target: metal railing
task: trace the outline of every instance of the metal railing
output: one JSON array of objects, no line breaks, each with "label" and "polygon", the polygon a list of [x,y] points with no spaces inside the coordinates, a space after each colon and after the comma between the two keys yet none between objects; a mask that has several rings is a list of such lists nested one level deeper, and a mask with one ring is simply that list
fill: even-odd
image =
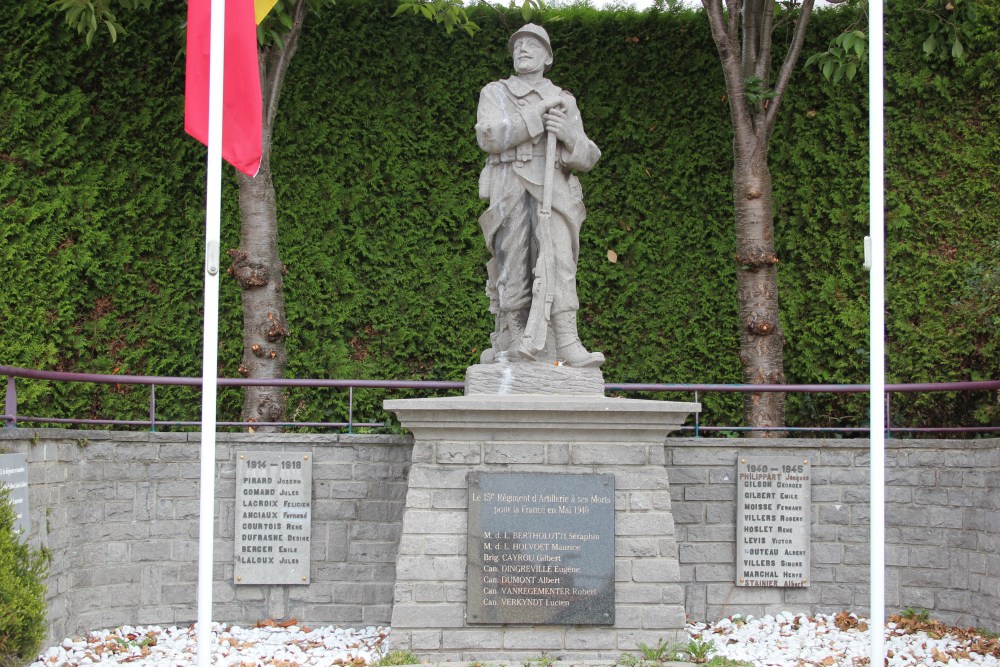
[{"label": "metal railing", "polygon": [[[6,427],[16,427],[19,422],[38,424],[65,424],[77,426],[115,426],[144,427],[154,431],[159,427],[197,427],[201,422],[156,419],[156,387],[161,386],[179,386],[200,387],[203,379],[184,377],[93,374],[36,370],[0,365],[0,375],[8,378],[3,412],[0,416]],[[18,415],[17,378],[46,381],[148,386],[150,390],[148,419],[136,420],[62,418]],[[359,422],[354,420],[354,390],[378,388],[395,390],[404,389],[431,392],[462,390],[465,382],[340,379],[264,379],[218,378],[219,387],[269,386],[292,388],[332,388],[348,390],[348,420],[344,422],[311,422],[289,421],[274,422],[218,421],[218,427],[261,427],[346,429],[350,432],[359,427],[378,428],[386,426],[383,422]],[[862,384],[838,385],[831,384],[793,385],[605,383],[605,391],[627,393],[650,392],[654,393],[669,392],[691,394],[696,403],[705,393],[867,393],[870,386]],[[911,427],[892,424],[891,397],[898,393],[988,391],[1000,390],[1000,381],[886,384],[886,433],[959,434],[1000,433],[1000,426]],[[693,424],[681,427],[698,437],[705,433],[732,432],[762,432],[868,434],[868,427],[763,427],[703,425],[695,412]]]}]

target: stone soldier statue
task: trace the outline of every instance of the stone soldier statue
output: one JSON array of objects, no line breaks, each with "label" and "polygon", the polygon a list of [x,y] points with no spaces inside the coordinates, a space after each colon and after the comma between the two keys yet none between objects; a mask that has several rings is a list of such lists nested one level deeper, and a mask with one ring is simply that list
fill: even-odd
[{"label": "stone soldier statue", "polygon": [[579,367],[596,368],[604,362],[603,354],[586,350],[577,333],[578,302],[576,283],[580,228],[586,215],[580,182],[572,170],[588,172],[601,156],[599,148],[586,136],[575,97],[543,77],[554,61],[548,33],[539,25],[527,24],[511,35],[508,45],[516,75],[487,85],[481,90],[476,128],[478,144],[489,156],[480,178],[480,196],[490,204],[479,220],[492,257],[488,264],[487,292],[496,322],[491,348],[483,351],[481,362],[534,360],[558,363]]}]

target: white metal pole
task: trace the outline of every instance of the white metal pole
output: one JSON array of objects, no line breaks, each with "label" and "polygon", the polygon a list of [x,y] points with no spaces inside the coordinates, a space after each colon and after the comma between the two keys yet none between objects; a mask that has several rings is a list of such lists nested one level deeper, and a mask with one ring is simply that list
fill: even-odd
[{"label": "white metal pole", "polygon": [[884,133],[884,85],[883,0],[870,2],[869,19],[870,30],[869,51],[870,235],[871,241],[870,296],[870,583],[870,667],[882,667],[885,663],[884,629],[885,617],[885,316]]},{"label": "white metal pole", "polygon": [[211,0],[211,19],[206,196],[206,235],[201,440],[197,641],[198,667],[209,667],[213,648],[211,640],[214,548],[216,420],[219,289],[219,266],[221,227],[222,126],[225,25],[225,0]]}]

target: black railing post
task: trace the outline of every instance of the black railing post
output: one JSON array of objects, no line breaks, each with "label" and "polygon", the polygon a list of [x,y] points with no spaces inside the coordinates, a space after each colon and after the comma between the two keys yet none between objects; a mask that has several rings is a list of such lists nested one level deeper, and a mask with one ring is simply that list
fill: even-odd
[{"label": "black railing post", "polygon": [[349,409],[348,430],[348,434],[353,433],[353,386],[349,386]]},{"label": "black railing post", "polygon": [[[696,438],[700,437],[700,411],[694,412],[694,418],[695,422],[694,427],[694,434]],[[698,390],[694,390],[694,402],[698,404],[699,398],[699,394]]]},{"label": "black railing post", "polygon": [[150,429],[151,432],[156,432],[155,413],[155,406],[156,402],[155,391],[156,384],[150,384],[150,405],[149,409]]},{"label": "black railing post", "polygon": [[892,392],[886,392],[885,399],[885,413],[884,417],[885,421],[884,429],[886,438],[891,438],[891,400]]},{"label": "black railing post", "polygon": [[7,384],[7,389],[5,399],[5,428],[15,428],[17,425],[17,405],[16,380],[13,375],[8,375]]}]

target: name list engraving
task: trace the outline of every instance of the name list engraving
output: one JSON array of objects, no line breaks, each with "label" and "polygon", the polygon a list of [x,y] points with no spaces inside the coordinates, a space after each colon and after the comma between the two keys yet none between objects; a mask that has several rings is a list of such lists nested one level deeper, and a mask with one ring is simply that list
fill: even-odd
[{"label": "name list engraving", "polygon": [[614,623],[614,476],[535,473],[494,473],[469,472],[468,591],[468,623],[495,624],[578,624],[609,625]]},{"label": "name list engraving", "polygon": [[311,513],[311,455],[291,452],[238,452],[237,459],[235,554],[234,580],[238,584],[308,584],[310,571]]},{"label": "name list engraving", "polygon": [[23,454],[0,454],[0,484],[10,490],[9,498],[15,513],[15,519],[14,528],[15,532],[22,531],[22,537],[26,537],[30,530],[30,520],[28,500],[28,478],[27,457]]},{"label": "name list engraving", "polygon": [[787,456],[758,456],[740,455],[737,467],[737,514],[736,585],[751,587],[805,587],[809,586],[810,547],[811,467],[808,458]]}]

